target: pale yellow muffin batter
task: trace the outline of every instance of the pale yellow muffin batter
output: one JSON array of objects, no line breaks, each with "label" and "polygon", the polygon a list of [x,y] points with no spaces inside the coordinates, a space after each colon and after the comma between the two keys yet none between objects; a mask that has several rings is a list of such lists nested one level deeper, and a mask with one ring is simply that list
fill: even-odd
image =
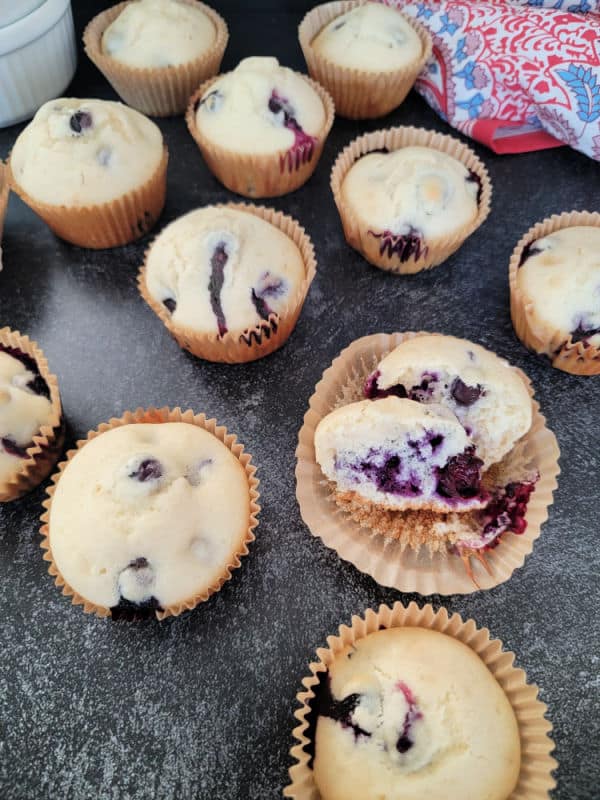
[{"label": "pale yellow muffin batter", "polygon": [[146,284],[150,295],[170,311],[174,323],[205,333],[241,332],[268,318],[271,313],[280,314],[296,293],[306,274],[302,255],[293,241],[275,226],[252,214],[243,211],[209,206],[186,214],[165,228],[153,244],[146,262]]},{"label": "pale yellow muffin batter", "polygon": [[131,424],[111,429],[90,440],[68,463],[57,485],[50,509],[49,538],[52,557],[61,575],[76,593],[98,606],[112,608],[124,603],[163,608],[187,600],[211,586],[223,573],[241,547],[248,530],[250,514],[249,486],[245,470],[228,448],[213,435],[195,425],[179,422],[155,424]]},{"label": "pale yellow muffin batter", "polygon": [[393,628],[372,633],[338,654],[329,668],[326,688],[317,707],[319,713],[315,738],[314,777],[322,800],[507,800],[516,786],[520,769],[520,742],[517,721],[507,696],[480,658],[469,647],[445,634],[421,628]]},{"label": "pale yellow muffin batter", "polygon": [[136,0],[127,5],[114,21],[107,27],[102,36],[101,45],[103,53],[127,65],[140,68],[159,68],[179,65],[197,59],[210,49],[217,37],[214,24],[201,8],[174,0]]},{"label": "pale yellow muffin batter", "polygon": [[159,128],[144,115],[120,103],[93,99],[59,98],[43,105],[17,139],[10,157],[10,166],[16,183],[36,201],[53,205],[82,206],[101,204],[115,199],[141,186],[155,174],[163,158],[163,140]]},{"label": "pale yellow muffin batter", "polygon": [[422,54],[422,44],[419,36],[398,10],[379,3],[368,3],[338,16],[325,26],[311,43],[312,48],[322,56],[340,66],[370,72],[390,72],[402,69],[413,64],[419,60]]}]

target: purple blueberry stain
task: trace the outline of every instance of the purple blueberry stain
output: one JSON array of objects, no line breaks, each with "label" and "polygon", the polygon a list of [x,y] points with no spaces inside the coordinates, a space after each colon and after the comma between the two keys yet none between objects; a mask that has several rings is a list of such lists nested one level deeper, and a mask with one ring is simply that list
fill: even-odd
[{"label": "purple blueberry stain", "polygon": [[571,332],[571,339],[573,343],[583,342],[584,346],[589,346],[589,342],[587,340],[593,336],[600,334],[600,328],[593,328],[582,319],[578,324],[574,331]]},{"label": "purple blueberry stain", "polygon": [[228,331],[222,306],[221,297],[221,292],[223,287],[225,275],[225,268],[229,256],[225,242],[221,241],[216,246],[210,259],[211,272],[208,286],[210,297],[211,307],[216,318],[218,328],[219,336],[223,336]]},{"label": "purple blueberry stain", "polygon": [[387,389],[380,389],[378,385],[378,380],[381,374],[379,370],[375,370],[366,380],[363,391],[364,395],[367,399],[379,399],[390,396],[396,396],[402,399],[407,398],[407,393],[404,387],[400,384],[391,387]]},{"label": "purple blueberry stain", "polygon": [[269,315],[274,312],[268,303],[268,298],[279,298],[286,292],[286,283],[280,278],[274,278],[268,270],[260,276],[258,285],[251,290],[251,299],[257,313],[262,319],[268,319]]},{"label": "purple blueberry stain", "polygon": [[402,692],[408,705],[408,709],[403,722],[403,726],[397,741],[396,746],[397,751],[401,754],[405,753],[414,746],[413,727],[417,721],[423,718],[423,715],[419,708],[413,693],[407,685],[402,681],[398,681],[396,688]]},{"label": "purple blueberry stain", "polygon": [[522,267],[525,262],[530,258],[543,252],[540,248],[536,247],[536,241],[531,242],[527,243],[523,248],[519,262],[518,267]]},{"label": "purple blueberry stain", "polygon": [[26,388],[34,394],[50,398],[50,391],[46,382],[40,373],[36,360],[19,349],[4,345],[0,345],[0,352],[3,352],[21,362],[28,372],[33,373],[34,377],[26,384]]},{"label": "purple blueberry stain", "polygon": [[464,383],[459,376],[453,382],[450,390],[453,398],[457,404],[464,406],[471,406],[483,395],[483,387],[478,384],[475,386],[470,386]]},{"label": "purple blueberry stain", "polygon": [[136,469],[129,473],[129,478],[136,480],[143,483],[150,481],[155,481],[160,479],[163,475],[162,466],[158,460],[153,458],[146,458],[140,462],[139,466]]},{"label": "purple blueberry stain", "polygon": [[483,461],[474,454],[475,449],[472,445],[462,453],[450,458],[445,466],[437,469],[438,482],[436,492],[441,496],[448,499],[471,499],[481,494],[482,488],[480,483]]},{"label": "purple blueberry stain", "polygon": [[[350,473],[354,480],[359,483],[364,479],[374,484],[378,490],[384,493],[407,497],[415,497],[422,494],[422,488],[419,478],[411,472],[404,474],[403,464],[398,454],[387,451],[379,451],[372,447],[364,457],[355,461],[346,461],[338,455],[335,460],[335,467],[336,471],[344,470]],[[415,457],[421,457],[421,444],[414,442]]]},{"label": "purple blueberry stain", "polygon": [[27,449],[31,444],[24,447],[19,446],[11,436],[5,436],[0,439],[3,450],[9,455],[23,459],[27,457]]},{"label": "purple blueberry stain", "polygon": [[283,172],[286,168],[291,172],[299,169],[301,165],[310,162],[313,156],[317,142],[317,138],[306,133],[296,119],[295,111],[289,100],[279,95],[274,88],[268,102],[268,109],[281,123],[284,127],[292,132],[294,136],[294,143],[285,154],[280,157],[280,171]]},{"label": "purple blueberry stain", "polygon": [[92,115],[88,112],[79,110],[72,114],[69,120],[69,124],[71,129],[75,134],[79,135],[92,127],[93,123]]},{"label": "purple blueberry stain", "polygon": [[469,183],[475,183],[477,186],[477,202],[478,206],[480,205],[482,193],[482,180],[480,176],[475,172],[473,170],[469,170],[469,174],[466,180]]},{"label": "purple blueberry stain", "polygon": [[378,233],[369,229],[368,234],[380,240],[380,255],[386,255],[391,259],[395,254],[402,264],[412,259],[416,261],[426,256],[428,252],[428,248],[423,239],[421,233],[411,226],[407,234],[394,234],[388,230]]}]

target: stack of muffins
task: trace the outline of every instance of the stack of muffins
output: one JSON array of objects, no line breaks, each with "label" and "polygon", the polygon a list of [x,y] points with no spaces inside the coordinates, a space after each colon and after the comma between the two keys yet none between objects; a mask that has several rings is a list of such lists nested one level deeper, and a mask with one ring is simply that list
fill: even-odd
[{"label": "stack of muffins", "polygon": [[[197,0],[128,0],[96,16],[84,31],[85,50],[124,102],[63,98],[44,104],[16,140],[7,167],[0,167],[0,236],[9,185],[59,236],[80,247],[111,248],[135,241],[153,230],[165,204],[168,152],[159,127],[146,116],[182,115],[210,171],[228,190],[252,199],[281,196],[304,185],[316,169],[336,114],[353,119],[380,118],[401,104],[431,55],[432,40],[424,28],[392,7],[358,0],[338,0],[313,8],[300,24],[299,39],[311,78],[266,57],[245,58],[230,73],[218,74],[228,39],[227,25],[217,12]],[[478,344],[436,334],[406,332],[357,340],[324,372],[299,435],[297,493],[302,515],[312,532],[382,584],[424,594],[470,592],[506,581],[534,546],[556,485],[558,450],[524,374]],[[312,668],[300,700],[290,798],[485,798],[505,800],[522,790],[526,774],[537,776],[530,798],[545,798],[553,784],[546,710],[483,630],[441,612],[397,605],[353,621]],[[258,522],[258,482],[250,455],[223,427],[192,410],[150,408],[131,411],[100,425],[69,452],[52,477],[42,521],[42,549],[58,587],[85,611],[117,619],[165,618],[193,608],[220,588],[247,553]],[[191,210],[165,227],[148,247],[138,278],[139,292],[181,347],[210,362],[241,363],[265,357],[289,340],[318,268],[311,240],[298,221],[270,207],[231,202]],[[359,136],[339,153],[331,174],[331,189],[346,240],[370,264],[397,275],[417,273],[445,262],[490,214],[492,186],[485,166],[472,150],[450,135],[400,126]],[[600,374],[600,307],[594,294],[599,215],[572,212],[537,224],[517,245],[510,264],[510,299],[515,331],[525,345],[549,357],[554,367],[578,374]],[[48,477],[62,451],[64,428],[58,384],[37,344],[6,328],[0,331],[0,501],[13,501]]]}]

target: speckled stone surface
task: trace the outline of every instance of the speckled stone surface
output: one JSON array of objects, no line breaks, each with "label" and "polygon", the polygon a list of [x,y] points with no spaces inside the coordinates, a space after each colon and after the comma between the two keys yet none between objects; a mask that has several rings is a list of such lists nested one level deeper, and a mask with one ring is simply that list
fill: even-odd
[{"label": "speckled stone surface", "polygon": [[[299,191],[272,203],[305,224],[317,248],[318,273],[296,331],[284,349],[262,361],[239,367],[206,364],[181,351],[136,293],[136,272],[149,239],[104,253],[77,249],[58,240],[14,195],[11,199],[4,239],[5,263],[0,278],[0,321],[29,334],[41,344],[60,382],[71,442],[107,418],[139,405],[179,405],[208,413],[239,435],[259,465],[263,508],[256,544],[231,582],[196,611],[165,623],[117,624],[84,615],[56,591],[39,551],[38,520],[44,488],[0,510],[0,795],[3,800],[111,798],[134,800],[205,798],[278,798],[287,780],[295,695],[316,647],[354,614],[384,602],[415,598],[379,586],[312,537],[299,518],[294,481],[296,436],[315,384],[334,356],[356,337],[380,331],[427,329],[473,339],[511,360],[531,376],[542,408],[562,447],[562,473],[549,520],[531,556],[506,585],[464,598],[430,598],[492,629],[540,688],[554,724],[559,773],[555,799],[590,800],[600,797],[600,650],[598,508],[600,378],[575,378],[554,370],[524,349],[513,335],[508,306],[507,265],[513,246],[530,224],[556,211],[600,207],[600,166],[567,148],[502,158],[476,146],[494,181],[493,212],[487,223],[443,267],[402,279],[372,268],[345,244],[328,184],[330,168],[339,149],[362,131],[402,123],[449,130],[417,95],[411,95],[402,108],[384,120],[364,123],[337,120],[314,178]],[[302,9],[250,11],[233,2],[221,7],[231,28],[224,68],[252,54],[272,54],[291,67],[304,67],[295,32]],[[207,170],[182,118],[159,121],[171,151],[167,205],[159,227],[198,205],[233,199]],[[114,98],[110,86],[82,55],[71,95]],[[106,3],[76,2],[78,29]],[[20,128],[0,130],[0,156],[6,157]]]}]

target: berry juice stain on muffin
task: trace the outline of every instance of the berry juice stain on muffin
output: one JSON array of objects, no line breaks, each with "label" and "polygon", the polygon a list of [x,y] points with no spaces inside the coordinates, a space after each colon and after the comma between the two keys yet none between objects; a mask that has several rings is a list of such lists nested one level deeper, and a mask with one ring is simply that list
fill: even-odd
[{"label": "berry juice stain on muffin", "polygon": [[316,91],[301,75],[279,65],[275,58],[252,57],[245,59],[231,72],[217,79],[197,104],[195,111],[196,126],[205,137],[219,146],[238,153],[268,154],[286,151],[280,158],[280,170],[294,171],[312,159],[318,135],[325,125],[326,115],[322,101]]},{"label": "berry juice stain on muffin", "polygon": [[453,236],[477,218],[481,183],[473,180],[473,174],[459,160],[432,148],[417,146],[409,146],[387,153],[369,153],[356,161],[346,175],[341,187],[342,198],[362,226],[375,238],[380,240],[380,254],[398,258],[401,263],[427,256],[429,243]]},{"label": "berry juice stain on muffin", "polygon": [[510,702],[481,659],[471,649],[454,638],[429,629],[405,627],[379,630],[353,642],[335,655],[327,672],[321,674],[310,708],[307,733],[314,777],[322,800],[375,800],[382,797],[401,797],[410,800],[462,800],[465,796],[507,800],[517,783],[520,767],[520,742],[517,721]]},{"label": "berry juice stain on muffin", "polygon": [[49,387],[41,375],[34,359],[17,348],[0,345],[0,480],[6,481],[21,468],[23,462],[27,457],[27,449],[33,445],[33,437],[40,432],[41,427],[50,423],[52,412]]},{"label": "berry juice stain on muffin", "polygon": [[88,441],[69,461],[58,481],[50,508],[49,536],[53,560],[59,572],[71,589],[91,604],[110,611],[114,618],[149,616],[180,603],[189,602],[219,582],[246,540],[250,516],[250,499],[247,473],[238,459],[219,439],[199,426],[182,422],[166,422],[158,424],[137,423],[113,428]]},{"label": "berry juice stain on muffin", "polygon": [[[570,339],[572,343],[583,342],[584,346],[600,347],[600,229],[592,226],[575,226],[558,230],[525,246],[522,253],[516,278],[518,288],[521,292],[529,326],[533,334],[542,344],[538,352],[543,352],[552,357]],[[558,349],[550,343],[562,340]]]},{"label": "berry juice stain on muffin", "polygon": [[228,332],[240,334],[272,316],[281,314],[304,280],[305,270],[302,255],[291,239],[274,226],[250,213],[230,208],[208,207],[187,214],[167,227],[154,242],[146,262],[146,282],[150,295],[168,309],[174,323],[199,332],[214,333],[221,337]]}]

